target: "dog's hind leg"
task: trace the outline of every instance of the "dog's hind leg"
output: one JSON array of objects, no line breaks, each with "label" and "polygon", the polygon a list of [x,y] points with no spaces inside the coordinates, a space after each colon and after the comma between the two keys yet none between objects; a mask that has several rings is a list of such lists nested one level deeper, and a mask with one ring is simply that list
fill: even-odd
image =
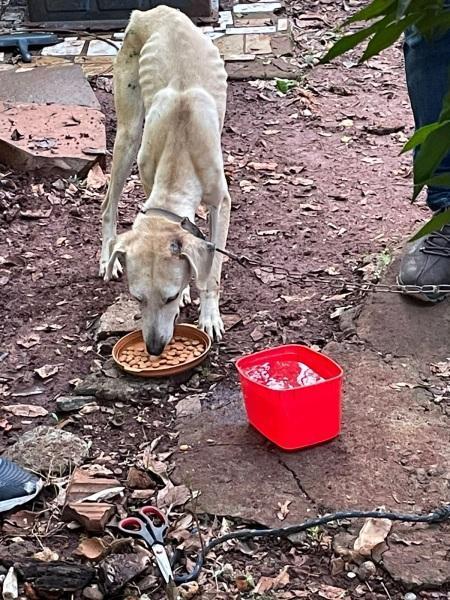
[{"label": "dog's hind leg", "polygon": [[[114,69],[114,87],[117,122],[117,131],[114,146],[110,182],[102,207],[102,246],[99,275],[104,277],[111,253],[116,240],[117,218],[117,210],[120,196],[137,154],[142,134],[142,127],[144,115],[144,109],[139,82],[139,49],[135,34],[131,31],[126,34],[123,46],[118,54]],[[112,271],[112,276],[116,278],[120,275],[122,269],[120,264],[117,260]]]}]

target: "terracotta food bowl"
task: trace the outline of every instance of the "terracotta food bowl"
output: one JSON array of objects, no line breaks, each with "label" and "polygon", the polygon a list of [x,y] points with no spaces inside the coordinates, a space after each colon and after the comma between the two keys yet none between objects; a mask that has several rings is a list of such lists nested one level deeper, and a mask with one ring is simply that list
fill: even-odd
[{"label": "terracotta food bowl", "polygon": [[175,325],[174,336],[160,357],[150,357],[146,351],[141,330],[134,331],[121,338],[115,345],[112,352],[113,359],[127,373],[143,377],[164,377],[178,374],[190,370],[204,361],[211,348],[211,341],[208,335],[194,326],[185,324]]}]

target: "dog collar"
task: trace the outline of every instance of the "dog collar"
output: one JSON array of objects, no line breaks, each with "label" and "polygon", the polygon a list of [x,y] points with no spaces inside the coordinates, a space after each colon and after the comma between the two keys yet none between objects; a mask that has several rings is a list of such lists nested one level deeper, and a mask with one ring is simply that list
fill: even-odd
[{"label": "dog collar", "polygon": [[161,208],[149,208],[145,210],[141,209],[141,213],[147,216],[153,215],[162,217],[179,224],[182,228],[196,237],[200,239],[205,240],[205,236],[195,223],[194,223],[187,217],[181,217],[175,213]]}]

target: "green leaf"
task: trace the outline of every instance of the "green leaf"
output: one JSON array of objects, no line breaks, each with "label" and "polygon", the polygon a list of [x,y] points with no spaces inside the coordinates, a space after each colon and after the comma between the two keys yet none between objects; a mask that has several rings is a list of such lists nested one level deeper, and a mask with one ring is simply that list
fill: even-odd
[{"label": "green leaf", "polygon": [[442,187],[446,187],[450,188],[450,175],[449,171],[444,173],[440,174],[433,177],[426,181],[424,185],[431,186]]},{"label": "green leaf", "polygon": [[326,54],[320,61],[321,64],[328,62],[350,50],[366,39],[368,37],[374,33],[380,27],[384,28],[384,25],[381,25],[385,19],[380,20],[382,21],[378,21],[369,27],[361,29],[353,34],[345,36],[339,40],[330,48]]},{"label": "green leaf", "polygon": [[422,144],[433,131],[435,131],[444,125],[450,123],[450,120],[448,120],[443,123],[437,122],[424,126],[417,130],[404,146],[401,153],[404,153],[413,149],[417,146]]},{"label": "green leaf", "polygon": [[298,82],[294,80],[282,79],[277,79],[276,82],[276,87],[281,93],[286,94],[292,89],[297,86]]},{"label": "green leaf", "polygon": [[366,21],[380,16],[386,13],[391,6],[396,3],[396,0],[373,0],[369,6],[365,7],[346,20],[345,25],[356,22],[361,21]]},{"label": "green leaf", "polygon": [[431,178],[443,159],[450,149],[450,122],[442,124],[443,125],[428,135],[420,147],[420,149],[415,158],[414,163],[414,183],[417,185],[422,185]]},{"label": "green leaf", "polygon": [[404,18],[397,22],[391,23],[375,34],[368,44],[359,63],[365,61],[374,56],[393,44],[398,39],[405,29],[409,27],[416,19],[416,15],[409,15],[408,17]]},{"label": "green leaf", "polygon": [[412,242],[422,237],[440,229],[446,224],[450,223],[450,209],[437,214],[430,219],[409,241]]}]

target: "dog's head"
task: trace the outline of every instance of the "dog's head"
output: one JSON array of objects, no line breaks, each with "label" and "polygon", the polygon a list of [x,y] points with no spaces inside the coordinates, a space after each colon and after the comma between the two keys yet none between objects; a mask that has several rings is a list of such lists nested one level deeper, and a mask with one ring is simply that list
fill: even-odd
[{"label": "dog's head", "polygon": [[106,278],[110,279],[115,260],[119,260],[126,271],[130,293],[139,301],[142,315],[143,335],[149,354],[159,356],[173,336],[174,326],[179,313],[181,295],[191,278],[195,278],[199,287],[203,289],[211,269],[214,256],[214,245],[189,233],[178,224],[159,218],[152,218],[150,223],[119,235],[111,255],[107,270]]}]

